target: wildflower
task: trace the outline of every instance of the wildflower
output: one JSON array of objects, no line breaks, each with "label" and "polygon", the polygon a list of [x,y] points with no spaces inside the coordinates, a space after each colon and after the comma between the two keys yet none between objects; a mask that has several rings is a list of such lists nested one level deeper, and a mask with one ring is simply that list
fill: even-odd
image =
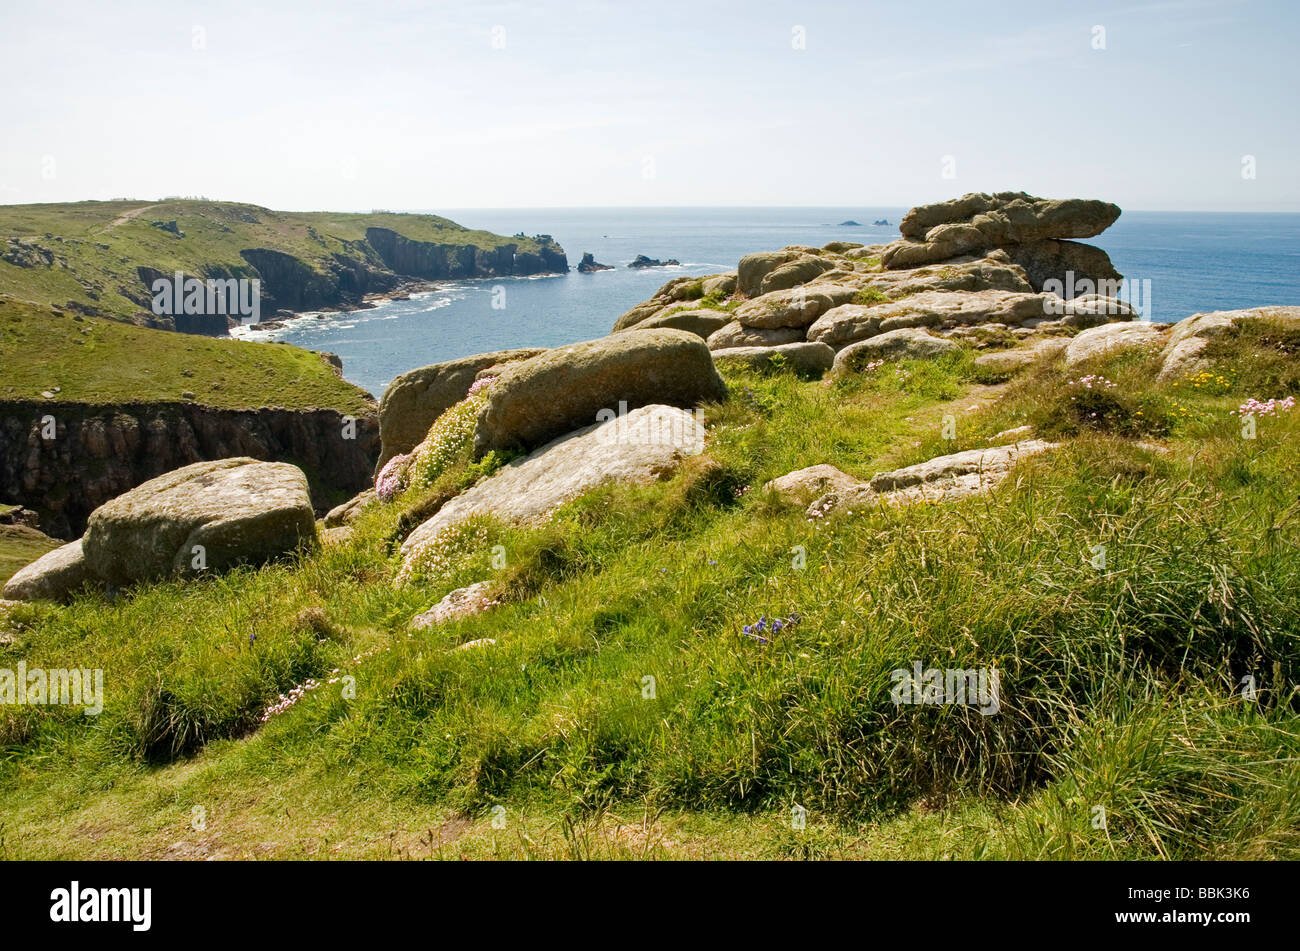
[{"label": "wildflower", "polygon": [[1242,416],[1274,416],[1279,412],[1289,411],[1294,405],[1294,397],[1289,396],[1279,400],[1271,397],[1266,403],[1250,397],[1239,409],[1233,412]]},{"label": "wildflower", "polygon": [[409,464],[412,457],[411,454],[400,454],[391,458],[381,469],[375,481],[375,489],[377,497],[382,501],[389,502],[405,489],[409,473]]},{"label": "wildflower", "polygon": [[408,488],[423,488],[433,483],[442,472],[457,459],[468,454],[472,446],[479,411],[486,404],[488,387],[495,381],[495,377],[485,377],[473,383],[466,397],[442,413],[431,427],[426,437],[411,453]]}]

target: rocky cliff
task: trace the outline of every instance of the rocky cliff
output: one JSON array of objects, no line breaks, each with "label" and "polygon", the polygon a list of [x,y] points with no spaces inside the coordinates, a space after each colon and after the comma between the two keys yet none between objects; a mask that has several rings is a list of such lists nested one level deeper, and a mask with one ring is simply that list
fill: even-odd
[{"label": "rocky cliff", "polygon": [[[321,513],[345,497],[368,486],[379,448],[377,416],[358,417],[350,433],[344,416],[336,410],[221,409],[190,403],[125,404],[111,407],[49,401],[0,401],[0,499],[16,500],[39,513],[43,532],[68,539],[81,534],[91,510],[150,478],[193,462],[239,456],[295,463],[308,474],[313,506]],[[48,423],[48,417],[54,419],[53,438]]]},{"label": "rocky cliff", "polygon": [[413,240],[389,228],[371,227],[366,230],[366,240],[386,266],[396,274],[431,280],[519,275],[526,276],[541,273],[565,273],[568,269],[567,256],[561,247],[545,236],[540,237],[538,251],[520,252],[518,244],[510,243],[493,248],[484,248],[469,244],[448,244]]}]

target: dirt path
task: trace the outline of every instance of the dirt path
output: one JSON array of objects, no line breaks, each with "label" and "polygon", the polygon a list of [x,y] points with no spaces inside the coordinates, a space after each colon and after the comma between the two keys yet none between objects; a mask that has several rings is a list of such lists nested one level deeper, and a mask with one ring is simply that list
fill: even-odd
[{"label": "dirt path", "polygon": [[146,211],[159,206],[156,204],[149,204],[132,210],[120,216],[99,232],[101,234],[116,228]]}]

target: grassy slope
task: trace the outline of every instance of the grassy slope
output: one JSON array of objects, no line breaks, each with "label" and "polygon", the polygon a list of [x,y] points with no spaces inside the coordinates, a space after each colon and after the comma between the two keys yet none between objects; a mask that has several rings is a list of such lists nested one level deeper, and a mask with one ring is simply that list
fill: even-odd
[{"label": "grassy slope", "polygon": [[57,400],[99,405],[183,401],[183,392],[193,393],[196,401],[218,408],[236,409],[274,407],[290,409],[331,408],[358,416],[373,410],[363,391],[338,377],[318,354],[285,345],[245,342],[152,330],[108,320],[62,314],[0,298],[0,400],[41,400],[40,394],[58,386]]},{"label": "grassy slope", "polygon": [[[787,377],[731,376],[733,401],[712,411],[713,447],[671,480],[648,488],[606,488],[575,501],[545,527],[485,530],[508,554],[501,582],[516,600],[478,617],[408,635],[405,621],[453,587],[491,575],[486,549],[468,552],[447,575],[399,590],[391,551],[407,498],[367,513],[354,540],[292,564],[242,570],[201,584],[147,586],[119,601],[22,608],[8,621],[16,642],[0,650],[0,665],[103,666],[110,696],[100,718],[51,707],[0,712],[1,857],[264,856],[449,857],[1295,857],[1300,854],[1300,722],[1293,705],[1300,659],[1299,473],[1300,411],[1261,420],[1257,440],[1242,439],[1230,410],[1248,396],[1281,396],[1300,389],[1293,355],[1226,349],[1221,377],[1154,389],[1151,358],[1132,354],[1097,365],[1118,387],[1084,391],[1055,365],[996,389],[980,388],[968,355],[883,370],[847,384],[804,383]],[[1069,441],[1059,452],[1030,461],[990,497],[951,505],[861,511],[812,524],[759,489],[764,479],[823,460],[861,475],[987,442],[990,434],[1028,421]],[[889,670],[916,660],[941,667],[995,664],[1003,671],[1002,713],[986,718],[964,707],[896,708],[888,701]],[[279,692],[338,667],[357,678],[355,701],[326,685],[259,729],[257,715]],[[764,647],[739,633],[742,624],[798,610],[803,618]],[[1249,672],[1262,687],[1257,701],[1244,700],[1236,685]],[[957,445],[939,438],[948,411],[959,416]],[[807,829],[790,829],[792,804],[808,808]],[[461,652],[451,647],[485,636],[497,645]],[[1089,564],[1095,544],[1108,546],[1104,571]],[[642,699],[644,676],[657,678],[657,698]],[[794,545],[807,548],[806,569],[791,563]],[[1094,806],[1106,807],[1107,828],[1093,828]]]},{"label": "grassy slope", "polygon": [[[39,532],[19,526],[0,525],[0,587],[20,569],[62,543]],[[0,509],[13,507],[0,505]]]},{"label": "grassy slope", "polygon": [[[127,287],[137,294],[143,290],[134,269],[142,264],[167,273],[177,270],[200,274],[204,267],[223,267],[236,274],[251,273],[238,252],[250,248],[278,249],[313,264],[347,252],[344,242],[363,240],[367,226],[387,227],[415,240],[490,248],[514,242],[522,252],[539,250],[533,239],[508,238],[463,227],[439,216],[386,213],[364,214],[279,212],[247,204],[194,200],[118,201],[31,205],[0,205],[0,251],[7,237],[30,239],[63,259],[66,266],[22,267],[0,259],[0,293],[21,300],[48,305],[66,305],[70,300],[92,305],[114,317],[127,318],[143,309],[118,291]],[[183,239],[152,225],[152,221],[176,221]]]}]

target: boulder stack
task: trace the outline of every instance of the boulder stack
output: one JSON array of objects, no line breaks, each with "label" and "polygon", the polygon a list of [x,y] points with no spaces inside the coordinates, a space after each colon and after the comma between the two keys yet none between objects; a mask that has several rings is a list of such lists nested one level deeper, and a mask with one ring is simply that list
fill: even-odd
[{"label": "boulder stack", "polygon": [[[1103,250],[1073,240],[1098,235],[1119,217],[1120,209],[1109,202],[1081,199],[1048,200],[1017,192],[978,194],[912,209],[900,222],[901,238],[888,244],[863,245],[836,241],[819,248],[800,245],[745,255],[734,272],[702,278],[677,278],[664,285],[651,300],[631,309],[616,321],[615,331],[676,325],[706,337],[709,349],[725,361],[762,365],[755,356],[727,351],[820,342],[838,352],[894,331],[917,330],[924,333],[894,336],[872,347],[855,349],[856,357],[936,355],[950,350],[946,338],[970,340],[969,328],[980,325],[1021,335],[1048,336],[1138,317],[1136,311],[1116,297],[1121,277]],[[863,360],[836,360],[837,371]],[[708,294],[707,309],[689,303]]]}]

